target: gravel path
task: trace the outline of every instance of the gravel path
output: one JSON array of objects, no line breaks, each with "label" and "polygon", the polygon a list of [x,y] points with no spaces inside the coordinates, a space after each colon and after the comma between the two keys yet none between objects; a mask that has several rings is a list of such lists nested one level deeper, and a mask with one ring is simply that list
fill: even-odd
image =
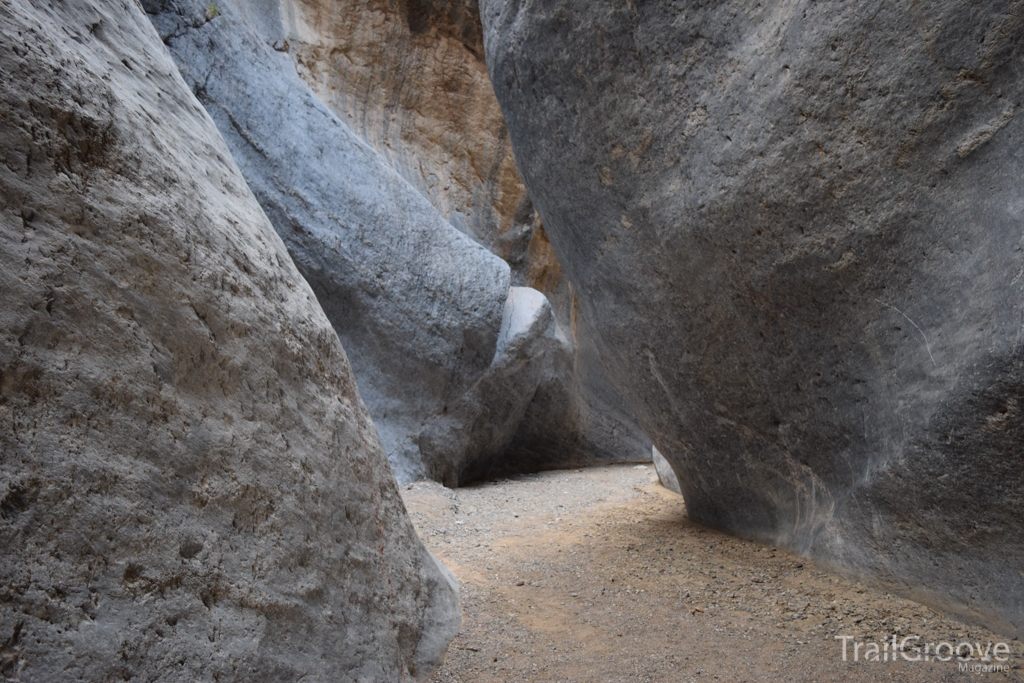
[{"label": "gravel path", "polygon": [[[783,551],[736,539],[694,524],[686,518],[682,499],[658,485],[652,466],[617,466],[531,475],[453,491],[428,481],[401,487],[411,518],[428,546],[460,579],[465,625],[432,683],[551,682],[578,683],[740,681],[1024,681],[1022,644],[941,616],[924,606],[816,569],[808,562]],[[1003,673],[962,672],[957,662],[863,661],[868,645],[858,649],[859,661],[853,662],[854,641],[849,642],[846,662],[837,635],[849,635],[864,643],[890,641],[893,637],[920,636],[918,643],[1007,643],[1014,654]]]}]

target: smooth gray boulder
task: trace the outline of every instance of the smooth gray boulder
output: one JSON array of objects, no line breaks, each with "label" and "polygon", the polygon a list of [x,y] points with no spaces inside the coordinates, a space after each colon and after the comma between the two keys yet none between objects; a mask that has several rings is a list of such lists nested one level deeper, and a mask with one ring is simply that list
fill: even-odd
[{"label": "smooth gray boulder", "polygon": [[427,460],[434,462],[446,461],[442,453],[449,451],[465,453],[464,459],[452,461],[448,469],[438,473],[437,480],[450,487],[504,473],[507,466],[516,471],[518,463],[498,460],[505,454],[540,383],[551,374],[551,359],[565,342],[556,324],[548,301],[542,293],[534,289],[513,287],[510,291],[504,307],[499,336],[490,370],[445,415],[437,416],[426,425],[419,438],[419,444]]},{"label": "smooth gray boulder", "polygon": [[[526,472],[593,465],[640,461],[650,442],[637,428],[627,428],[632,418],[622,412],[620,397],[612,391],[605,397],[598,393],[607,383],[604,373],[595,373],[596,355],[582,362],[578,347],[559,323],[546,295],[530,287],[512,287],[506,300],[496,351],[490,368],[448,413],[432,419],[419,434],[418,443],[426,462],[446,463],[446,469],[434,469],[435,480],[454,486]],[[447,452],[466,454],[459,460],[443,454]]]},{"label": "smooth gray boulder", "polygon": [[509,284],[508,265],[450,225],[419,192],[403,179],[314,96],[297,74],[289,56],[272,48],[281,25],[275,2],[218,4],[218,15],[206,20],[207,2],[188,0],[146,0],[145,6],[185,78],[220,129],[245,178],[323,306],[347,351],[364,397],[398,480],[405,482],[422,477],[442,478],[455,462],[470,460],[478,444],[467,442],[434,449],[426,457],[418,442],[425,424],[447,414],[484,375],[493,359]]},{"label": "smooth gray boulder", "polygon": [[1021,344],[1024,255],[1024,115],[1024,15],[1012,0],[946,0],[924,4],[856,2],[650,2],[481,0],[486,58],[512,138],[519,170],[595,334],[604,363],[648,434],[679,475],[689,515],[696,521],[787,547],[1014,635],[1024,627],[1024,471],[1020,457],[1023,435],[1024,355]]},{"label": "smooth gray boulder", "polygon": [[0,678],[21,681],[394,681],[429,678],[460,626],[459,604],[449,577],[421,545],[408,519],[338,337],[250,191],[213,123],[185,84],[139,5],[118,0],[11,1],[0,7],[0,266]]},{"label": "smooth gray boulder", "polygon": [[[580,321],[578,313],[571,310],[566,320],[554,312],[560,343],[552,346],[544,379],[537,388],[509,447],[510,454],[491,471],[493,476],[518,472],[649,461],[651,442],[639,427],[617,389],[611,384],[591,337]],[[558,299],[548,294],[549,301]]]}]

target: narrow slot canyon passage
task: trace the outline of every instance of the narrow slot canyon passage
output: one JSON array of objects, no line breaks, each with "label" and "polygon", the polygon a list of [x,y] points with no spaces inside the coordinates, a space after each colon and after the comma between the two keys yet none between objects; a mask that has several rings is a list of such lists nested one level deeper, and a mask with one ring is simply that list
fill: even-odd
[{"label": "narrow slot canyon passage", "polygon": [[[0,683],[510,683],[938,681],[1024,681],[1024,16],[1024,0],[914,2],[474,0],[0,0],[0,507]],[[655,466],[687,475],[687,502],[658,483]],[[769,538],[807,557],[737,537]]]},{"label": "narrow slot canyon passage", "polygon": [[[653,466],[622,465],[534,474],[456,490],[423,481],[401,487],[405,503],[422,540],[459,578],[464,622],[462,631],[449,648],[446,662],[431,680],[435,683],[615,683],[709,681],[946,681],[977,680],[978,674],[964,671],[954,662],[864,661],[864,647],[853,662],[854,642],[881,644],[903,634],[916,634],[922,642],[998,642],[1006,640],[987,630],[940,616],[925,606],[824,571],[787,552],[731,537],[688,521],[682,498],[659,485]],[[988,681],[1022,681],[1019,660],[1012,660],[1010,672],[985,674]],[[844,663],[839,635],[854,636]],[[1020,652],[1020,642],[1011,642],[1012,652]]]}]

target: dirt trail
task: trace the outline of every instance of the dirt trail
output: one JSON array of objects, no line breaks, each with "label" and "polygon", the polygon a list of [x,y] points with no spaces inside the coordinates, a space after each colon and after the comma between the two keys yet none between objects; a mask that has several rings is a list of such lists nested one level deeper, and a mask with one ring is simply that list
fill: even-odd
[{"label": "dirt trail", "polygon": [[[454,491],[433,483],[421,482],[401,488],[412,519],[428,547],[455,573],[461,583],[464,625],[434,683],[571,682],[575,683],[747,681],[1023,681],[1021,643],[935,614],[929,608],[824,572],[788,553],[733,538],[694,524],[685,517],[682,499],[658,485],[652,466],[618,466],[532,475]],[[1007,643],[1014,653],[1004,673],[962,672],[957,662],[863,661],[870,643],[891,642],[893,634],[921,638],[907,643]],[[852,636],[864,644],[853,662],[854,641],[849,643],[846,663],[836,634]]]}]

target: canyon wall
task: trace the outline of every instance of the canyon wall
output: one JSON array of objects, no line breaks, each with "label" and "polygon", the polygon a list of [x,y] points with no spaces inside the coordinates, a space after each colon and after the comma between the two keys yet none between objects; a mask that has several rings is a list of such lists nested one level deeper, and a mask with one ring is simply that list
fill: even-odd
[{"label": "canyon wall", "polygon": [[726,1],[721,3],[481,0],[487,61],[525,183],[575,290],[604,362],[645,430],[677,473],[691,519],[789,548],[1012,634],[1024,627],[1024,525],[1022,297],[1024,293],[1024,200],[1021,192],[1024,80],[1024,3],[1011,0],[909,4]]},{"label": "canyon wall", "polygon": [[[146,0],[146,8],[191,87],[219,127],[250,186],[320,300],[348,352],[364,397],[399,481],[428,477],[452,485],[509,472],[593,462],[644,458],[646,438],[613,398],[613,390],[587,393],[586,386],[608,387],[599,365],[577,363],[583,356],[565,325],[543,323],[530,328],[539,338],[521,347],[538,355],[512,362],[496,353],[504,309],[510,306],[509,285],[521,281],[502,260],[453,227],[433,204],[320,100],[301,78],[292,57],[294,10],[270,0],[259,3],[220,2],[215,16],[198,0]],[[422,159],[421,169],[455,161],[451,151],[433,147]],[[551,319],[559,309],[548,304],[538,314]],[[467,132],[466,148],[486,146]],[[564,294],[569,290],[556,271],[554,280]],[[487,77],[479,58],[471,56],[485,82]],[[501,117],[491,93],[492,116]],[[373,10],[351,12],[373,19]],[[374,66],[386,74],[387,60]],[[491,407],[477,400],[485,393]]]},{"label": "canyon wall", "polygon": [[211,119],[189,90],[145,14],[134,1],[76,0],[46,4],[24,0],[0,4],[0,155],[0,528],[0,674],[6,681],[221,680],[399,681],[428,679],[461,625],[454,580],[420,544],[407,516],[338,337],[248,187]]},{"label": "canyon wall", "polygon": [[293,55],[300,75],[329,107],[431,201],[451,223],[510,264],[512,285],[537,289],[546,295],[572,352],[555,361],[557,376],[540,388],[510,451],[516,455],[508,460],[522,470],[600,462],[645,461],[650,445],[603,366],[569,280],[565,277],[539,217],[516,170],[510,139],[484,63],[482,31],[477,0],[375,0],[369,2],[306,0],[280,0],[283,36],[274,44]]},{"label": "canyon wall", "polygon": [[476,3],[465,0],[387,0],[324,2],[320,0],[292,0],[280,3],[284,30],[279,47],[287,45],[301,75],[321,100],[430,200],[455,227],[477,239],[504,259],[523,249],[533,237],[531,206],[517,171],[504,122],[492,90],[483,57],[482,33]]}]

